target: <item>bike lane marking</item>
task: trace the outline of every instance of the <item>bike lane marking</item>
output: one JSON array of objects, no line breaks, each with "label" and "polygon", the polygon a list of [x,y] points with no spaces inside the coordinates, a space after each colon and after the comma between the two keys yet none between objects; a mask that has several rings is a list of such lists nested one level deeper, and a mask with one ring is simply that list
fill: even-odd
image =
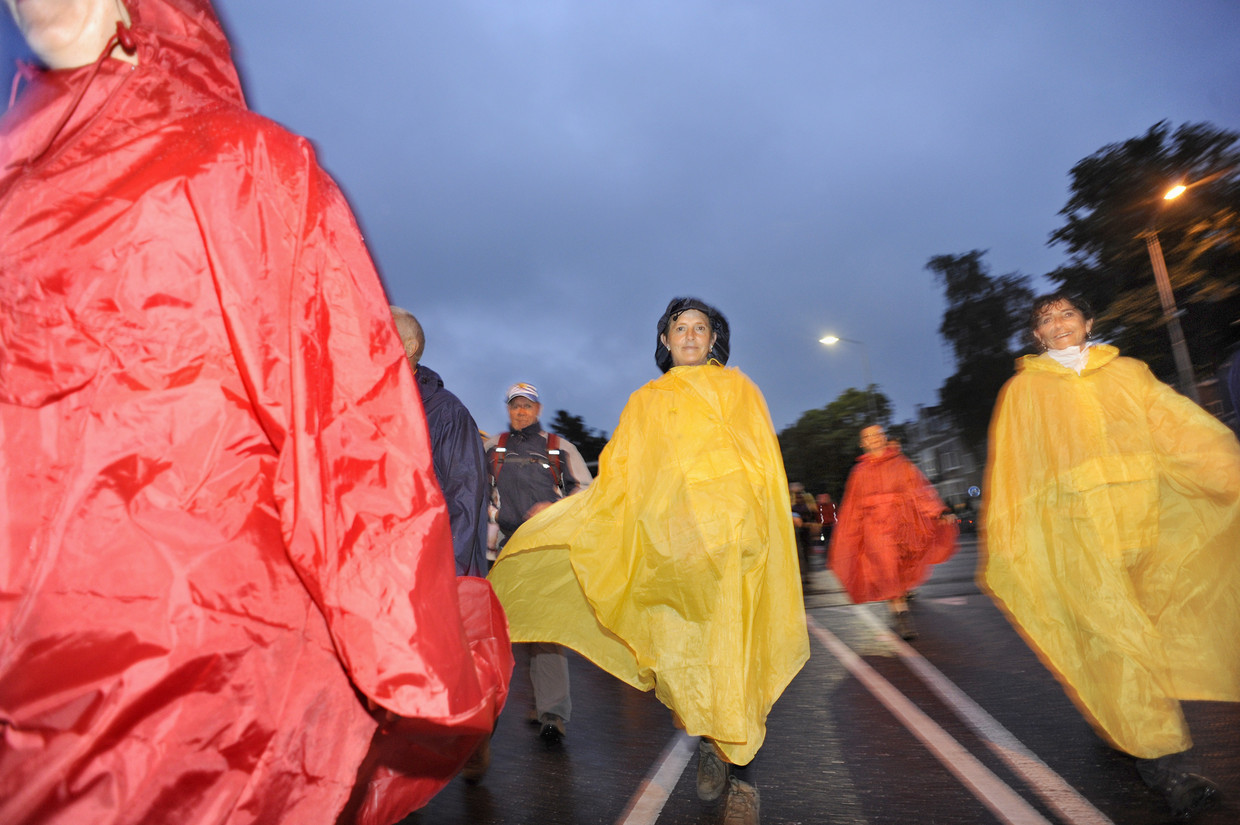
[{"label": "bike lane marking", "polygon": [[835,635],[807,615],[807,624],[810,631],[852,674],[877,699],[949,770],[1001,821],[1010,825],[1052,825],[1049,821],[970,753]]},{"label": "bike lane marking", "polygon": [[674,789],[689,760],[698,738],[689,736],[683,731],[677,731],[676,736],[669,742],[621,816],[617,821],[617,825],[653,825],[657,820],[667,800]]},{"label": "bike lane marking", "polygon": [[860,608],[862,619],[883,639],[893,645],[908,667],[1000,758],[1025,781],[1032,791],[1059,815],[1075,825],[1114,825],[1113,821],[1099,810],[1038,757],[922,655],[892,632],[869,609]]}]

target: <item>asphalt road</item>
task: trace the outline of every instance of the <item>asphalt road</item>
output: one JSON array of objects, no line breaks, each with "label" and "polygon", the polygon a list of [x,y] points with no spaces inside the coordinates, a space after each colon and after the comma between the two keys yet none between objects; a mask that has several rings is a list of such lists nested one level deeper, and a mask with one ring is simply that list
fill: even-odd
[{"label": "asphalt road", "polygon": [[[919,591],[912,607],[920,638],[909,646],[888,632],[885,605],[852,605],[827,570],[813,570],[806,593],[812,657],[770,713],[767,740],[749,773],[760,791],[762,823],[838,823],[852,825],[970,825],[980,823],[1111,825],[1153,825],[1171,821],[1161,801],[1138,780],[1131,759],[1108,748],[1081,718],[1054,679],[975,584],[976,546],[970,539]],[[492,769],[477,786],[457,779],[402,825],[485,825],[492,823],[620,823],[628,825],[700,825],[722,821],[721,804],[700,802],[695,793],[696,744],[673,728],[669,712],[651,695],[635,691],[573,654],[571,661],[574,709],[566,740],[558,746],[545,745],[525,718],[531,695],[525,671],[519,662],[511,694],[494,737]],[[1223,788],[1223,805],[1192,821],[1201,825],[1240,824],[1240,705],[1189,702],[1186,707],[1201,768]]]}]

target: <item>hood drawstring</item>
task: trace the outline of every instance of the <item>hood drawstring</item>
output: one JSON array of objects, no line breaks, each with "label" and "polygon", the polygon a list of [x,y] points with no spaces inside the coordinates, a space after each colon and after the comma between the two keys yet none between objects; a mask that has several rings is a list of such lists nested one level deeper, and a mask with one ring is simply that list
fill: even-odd
[{"label": "hood drawstring", "polygon": [[[73,98],[41,148],[21,163],[27,170],[47,153],[76,110],[92,82],[115,47],[119,46],[128,54],[134,54],[138,47],[131,31],[119,20],[116,27],[117,31],[109,40],[87,76],[81,83]],[[18,79],[15,76],[13,92],[15,98]],[[121,87],[122,83],[109,96],[109,100]]]}]

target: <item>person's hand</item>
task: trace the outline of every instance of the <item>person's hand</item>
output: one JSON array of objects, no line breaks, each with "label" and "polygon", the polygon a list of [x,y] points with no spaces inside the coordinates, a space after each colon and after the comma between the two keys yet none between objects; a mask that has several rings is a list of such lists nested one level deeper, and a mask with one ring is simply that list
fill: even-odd
[{"label": "person's hand", "polygon": [[948,513],[944,513],[940,518],[943,522],[950,524],[955,523],[959,518],[953,513]]},{"label": "person's hand", "polygon": [[526,512],[525,517],[527,520],[548,507],[553,503],[548,501],[542,501],[544,502],[539,502],[531,506]]}]

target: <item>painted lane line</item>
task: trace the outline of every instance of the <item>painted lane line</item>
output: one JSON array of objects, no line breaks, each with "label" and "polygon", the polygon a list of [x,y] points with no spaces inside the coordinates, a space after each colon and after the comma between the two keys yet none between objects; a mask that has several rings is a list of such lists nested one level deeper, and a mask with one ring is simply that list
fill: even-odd
[{"label": "painted lane line", "polygon": [[1027,783],[1033,792],[1066,821],[1075,825],[1114,825],[1113,821],[1100,811],[926,659],[887,628],[871,610],[859,607],[862,617],[876,633],[892,644],[911,670],[981,738],[990,750],[998,756]]},{"label": "painted lane line", "polygon": [[688,736],[684,731],[679,731],[665,748],[652,770],[643,781],[625,811],[617,821],[617,825],[653,825],[675,787],[696,746],[697,738]]},{"label": "painted lane line", "polygon": [[833,634],[807,616],[807,627],[829,651],[947,768],[998,818],[1009,825],[1052,825],[1040,813],[974,757],[970,753]]}]

